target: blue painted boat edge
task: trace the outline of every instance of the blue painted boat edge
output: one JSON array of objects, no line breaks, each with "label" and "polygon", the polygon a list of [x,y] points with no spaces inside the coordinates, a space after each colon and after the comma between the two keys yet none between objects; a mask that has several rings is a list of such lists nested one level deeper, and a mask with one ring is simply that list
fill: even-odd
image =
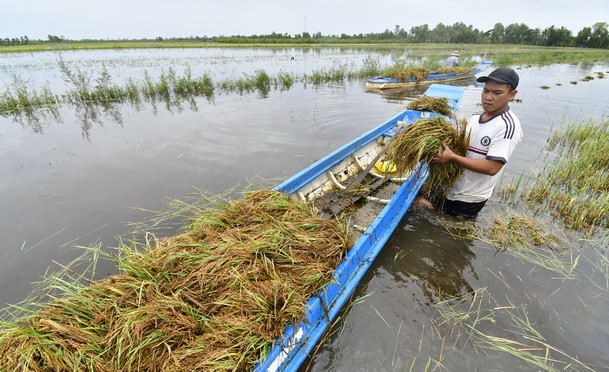
[{"label": "blue painted boat edge", "polygon": [[[307,184],[350,155],[356,150],[365,145],[379,136],[387,133],[396,126],[398,121],[404,121],[408,122],[420,117],[420,112],[411,110],[404,110],[386,121],[332,152],[308,167],[289,178],[277,186],[275,190],[282,192],[289,195],[295,192]],[[423,95],[438,97],[447,97],[451,108],[454,111],[459,107],[464,88],[440,84],[431,84]],[[431,117],[436,116],[436,113],[431,113]],[[419,117],[414,117],[414,112]]]},{"label": "blue painted boat edge", "polygon": [[[285,331],[282,339],[278,340],[267,356],[255,367],[255,371],[296,371],[322,336],[352,293],[359,282],[395,229],[397,225],[409,208],[428,175],[427,166],[423,165],[418,172],[414,172],[398,190],[364,234],[356,242],[334,272],[334,281],[307,302],[304,320],[295,325],[290,325]],[[328,155],[276,187],[279,191],[292,193],[342,160],[358,147],[385,133],[394,127],[399,119],[411,124],[422,115],[419,111],[405,110],[382,124]],[[465,88],[432,83],[425,94],[429,96],[446,97],[453,108],[457,109]],[[437,115],[432,113],[432,117]]]},{"label": "blue painted boat edge", "polygon": [[350,297],[363,276],[376,258],[411,205],[428,176],[427,167],[423,166],[403,183],[390,201],[372,224],[356,242],[334,272],[334,280],[315,297],[308,301],[307,306],[306,319],[286,330],[283,339],[269,353],[264,363],[257,367],[255,371],[297,371],[300,366],[326,331]]},{"label": "blue painted boat edge", "polygon": [[[482,72],[488,68],[492,65],[492,61],[484,60],[475,65],[473,71],[466,74],[460,75],[456,73],[439,74],[436,72],[431,72],[429,76],[421,80],[422,82],[429,81],[439,81],[453,79],[457,77],[462,76],[463,78],[472,77]],[[378,76],[367,80],[368,83],[379,84],[396,83],[394,84],[405,83],[414,83],[417,81],[413,78],[409,79],[405,81],[387,77],[380,77]]]},{"label": "blue painted boat edge", "polygon": [[464,90],[464,88],[455,86],[439,84],[432,84],[423,95],[426,96],[447,98],[449,106],[453,112],[457,110],[460,105]]},{"label": "blue painted boat edge", "polygon": [[352,154],[356,150],[367,144],[376,138],[388,132],[396,126],[397,122],[403,120],[408,110],[404,110],[386,121],[348,143],[337,149],[323,158],[289,178],[277,186],[275,190],[282,192],[289,195],[295,192],[325,172],[333,166]]}]

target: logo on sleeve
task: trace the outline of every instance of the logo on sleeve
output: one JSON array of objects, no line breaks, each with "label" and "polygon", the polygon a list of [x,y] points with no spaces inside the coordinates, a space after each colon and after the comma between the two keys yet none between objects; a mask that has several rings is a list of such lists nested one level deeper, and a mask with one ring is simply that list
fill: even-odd
[{"label": "logo on sleeve", "polygon": [[483,146],[489,146],[491,142],[491,138],[489,136],[485,136],[480,140],[482,141],[480,141]]}]

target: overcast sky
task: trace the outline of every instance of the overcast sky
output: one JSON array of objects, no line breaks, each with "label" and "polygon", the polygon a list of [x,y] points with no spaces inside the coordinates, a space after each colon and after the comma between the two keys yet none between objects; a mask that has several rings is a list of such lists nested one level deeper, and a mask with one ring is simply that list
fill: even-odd
[{"label": "overcast sky", "polygon": [[63,36],[67,39],[136,39],[140,38],[269,34],[273,32],[292,35],[305,31],[313,34],[320,31],[323,35],[358,34],[393,30],[398,25],[408,31],[411,27],[426,24],[432,29],[439,23],[450,25],[460,22],[486,32],[499,22],[506,26],[513,23],[525,23],[529,28],[566,27],[575,35],[584,27],[589,27],[598,22],[609,22],[609,0],[513,0],[509,1],[439,0],[347,0],[260,0],[254,1],[238,0],[59,0],[12,0],[3,2],[0,12],[0,38],[27,36],[31,39],[47,39],[47,35]]}]

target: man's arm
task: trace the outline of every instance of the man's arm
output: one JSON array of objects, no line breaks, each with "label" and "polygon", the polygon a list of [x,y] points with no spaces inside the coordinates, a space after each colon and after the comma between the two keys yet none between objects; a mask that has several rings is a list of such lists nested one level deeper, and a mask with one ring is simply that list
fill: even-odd
[{"label": "man's arm", "polygon": [[443,164],[451,162],[471,171],[483,174],[493,176],[501,170],[504,164],[503,162],[497,160],[483,159],[473,159],[455,154],[448,146],[444,145],[444,150],[440,155],[433,158],[431,162]]}]

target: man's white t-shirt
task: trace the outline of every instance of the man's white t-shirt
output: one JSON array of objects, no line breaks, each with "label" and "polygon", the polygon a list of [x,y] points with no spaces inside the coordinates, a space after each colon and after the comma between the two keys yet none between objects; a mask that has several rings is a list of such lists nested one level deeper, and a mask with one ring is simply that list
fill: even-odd
[{"label": "man's white t-shirt", "polygon": [[[476,114],[469,118],[466,131],[470,131],[470,138],[468,151],[466,156],[470,158],[498,160],[506,164],[517,144],[522,140],[523,134],[519,120],[513,112],[508,107],[497,116],[485,122],[480,121],[481,114]],[[485,201],[490,197],[497,182],[503,172],[503,167],[496,175],[491,176],[471,171],[465,170],[455,184],[447,192],[446,199],[474,203]]]}]

